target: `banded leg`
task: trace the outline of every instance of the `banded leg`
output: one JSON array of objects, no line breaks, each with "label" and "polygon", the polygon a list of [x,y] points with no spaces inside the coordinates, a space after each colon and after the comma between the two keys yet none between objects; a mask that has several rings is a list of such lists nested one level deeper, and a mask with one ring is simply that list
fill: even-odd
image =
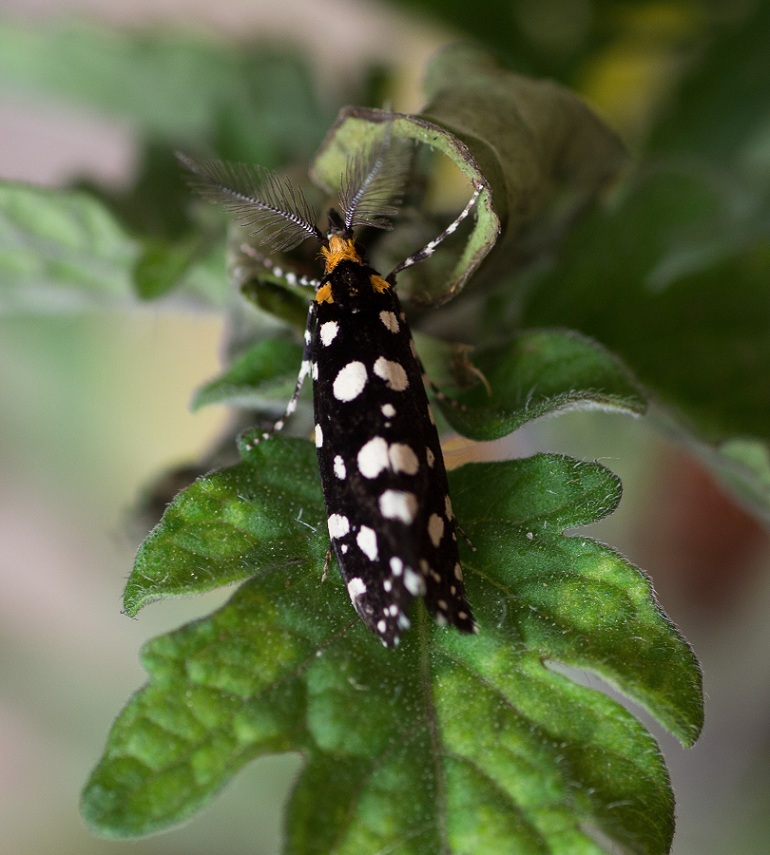
[{"label": "banded leg", "polygon": [[249,443],[248,448],[253,448],[262,441],[267,439],[284,428],[286,422],[295,411],[302,388],[306,377],[312,373],[312,362],[310,350],[313,326],[315,322],[316,308],[317,304],[314,300],[310,305],[304,337],[304,345],[301,365],[293,393],[282,416],[268,429]]},{"label": "banded leg", "polygon": [[[492,397],[492,388],[486,376],[470,359],[470,355],[475,348],[470,345],[462,345],[455,343],[452,361],[453,373],[460,375],[470,375],[482,384],[488,396]],[[456,399],[446,395],[432,380],[427,374],[421,360],[419,361],[424,384],[439,401],[463,412],[467,409],[465,405],[460,403]]]},{"label": "banded leg", "polygon": [[466,405],[461,403],[444,393],[442,389],[433,382],[423,370],[422,379],[426,388],[430,390],[432,396],[442,404],[452,408],[464,413],[467,409]]},{"label": "banded leg", "polygon": [[282,280],[291,286],[297,286],[318,288],[321,284],[319,280],[305,276],[299,276],[291,270],[285,270],[247,244],[242,244],[240,249],[243,254],[260,264],[276,277]]},{"label": "banded leg", "polygon": [[418,251],[413,254],[396,266],[386,278],[388,282],[393,282],[397,274],[403,270],[416,264],[432,256],[439,244],[456,231],[459,226],[471,212],[483,187],[477,183],[473,194],[469,201],[457,217],[444,231]]}]

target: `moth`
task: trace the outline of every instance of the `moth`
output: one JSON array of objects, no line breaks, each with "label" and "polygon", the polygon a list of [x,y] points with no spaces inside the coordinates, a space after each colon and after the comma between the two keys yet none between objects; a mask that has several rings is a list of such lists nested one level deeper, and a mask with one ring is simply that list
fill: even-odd
[{"label": "moth", "polygon": [[410,155],[395,151],[387,131],[379,141],[362,148],[349,162],[340,183],[339,209],[329,209],[326,232],[322,232],[302,190],[268,169],[178,155],[195,190],[234,213],[241,224],[252,229],[256,243],[273,251],[288,251],[308,239],[318,242],[323,268],[318,279],[310,280],[285,271],[248,245],[242,250],[291,284],[304,284],[314,289],[307,316],[304,351],[296,387],[283,417],[262,438],[281,428],[295,409],[304,380],[312,377],[316,448],[331,545],[351,600],[362,621],[387,647],[394,647],[410,624],[411,601],[420,596],[437,622],[470,634],[477,629],[466,595],[445,466],[435,420],[427,397],[422,366],[396,291],[396,274],[429,257],[471,212],[482,187],[478,184],[465,208],[443,232],[384,277],[368,264],[365,252],[355,236],[359,228],[390,229],[409,170]]}]

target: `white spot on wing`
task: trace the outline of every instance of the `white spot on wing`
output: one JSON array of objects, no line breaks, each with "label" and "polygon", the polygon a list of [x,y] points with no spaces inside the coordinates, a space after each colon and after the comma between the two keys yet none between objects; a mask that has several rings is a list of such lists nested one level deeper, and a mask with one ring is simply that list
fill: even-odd
[{"label": "white spot on wing", "polygon": [[385,439],[381,437],[375,437],[363,445],[357,456],[357,463],[360,474],[367,478],[371,479],[376,477],[389,466],[388,445]]},{"label": "white spot on wing", "polygon": [[382,322],[387,329],[394,334],[399,332],[400,327],[399,322],[396,316],[393,312],[384,310],[380,312],[379,317]]},{"label": "white spot on wing", "polygon": [[428,447],[426,447],[426,451],[428,466],[433,469],[435,462],[435,455],[432,450]]},{"label": "white spot on wing", "polygon": [[348,582],[347,589],[351,600],[355,604],[357,598],[366,593],[367,588],[365,583],[361,578],[355,577]]},{"label": "white spot on wing", "polygon": [[416,454],[409,445],[401,443],[394,443],[389,446],[388,454],[391,466],[394,472],[402,472],[409,475],[413,475],[417,473],[419,469],[419,461]]},{"label": "white spot on wing", "polygon": [[410,568],[406,568],[404,576],[404,585],[410,593],[415,596],[419,596],[425,594],[425,584],[423,578],[416,572]]},{"label": "white spot on wing", "polygon": [[336,455],[334,459],[333,465],[333,469],[335,476],[341,480],[344,480],[346,476],[346,468],[345,463],[343,459],[340,455]]},{"label": "white spot on wing", "polygon": [[376,561],[379,554],[376,534],[374,530],[366,526],[362,526],[356,537],[356,542],[363,553],[372,561]]},{"label": "white spot on wing", "polygon": [[333,538],[338,539],[345,536],[350,530],[348,517],[338,514],[331,514],[328,518],[328,526],[330,537]]},{"label": "white spot on wing", "polygon": [[379,501],[380,510],[384,517],[390,519],[397,519],[407,524],[412,524],[418,507],[416,496],[410,492],[394,490],[386,490],[381,495]]},{"label": "white spot on wing", "polygon": [[339,324],[335,321],[328,321],[320,326],[320,337],[321,341],[324,346],[329,346],[336,336],[339,330]]},{"label": "white spot on wing", "polygon": [[375,362],[373,368],[375,374],[379,377],[384,380],[387,386],[394,391],[400,392],[406,390],[409,386],[408,378],[405,370],[401,364],[395,361],[389,360],[381,356]]},{"label": "white spot on wing", "polygon": [[381,410],[382,414],[387,418],[391,418],[396,415],[396,409],[391,403],[387,403],[381,406]]},{"label": "white spot on wing", "polygon": [[443,519],[439,515],[434,513],[431,516],[428,523],[428,533],[432,543],[437,548],[444,534],[445,524]]},{"label": "white spot on wing", "polygon": [[357,462],[359,471],[364,477],[372,479],[377,477],[382,471],[388,469],[396,473],[402,473],[410,475],[416,474],[419,469],[419,461],[416,454],[411,447],[403,443],[394,443],[389,445],[383,437],[375,437],[363,445],[357,456]]},{"label": "white spot on wing", "polygon": [[321,427],[318,423],[315,426],[315,444],[317,448],[321,448],[323,445],[323,432]]},{"label": "white spot on wing", "polygon": [[363,390],[367,381],[367,374],[365,365],[359,361],[353,361],[344,366],[338,373],[333,384],[333,393],[335,398],[342,402],[348,402],[354,400]]}]

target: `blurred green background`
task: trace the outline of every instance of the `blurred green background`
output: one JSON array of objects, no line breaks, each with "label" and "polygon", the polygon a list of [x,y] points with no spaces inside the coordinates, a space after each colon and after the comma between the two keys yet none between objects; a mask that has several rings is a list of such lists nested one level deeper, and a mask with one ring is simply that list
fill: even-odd
[{"label": "blurred green background", "polygon": [[[183,310],[158,303],[85,311],[59,306],[0,315],[0,825],[3,851],[16,855],[70,852],[105,855],[130,846],[134,853],[278,853],[280,844],[280,809],[300,759],[272,758],[251,765],[215,803],[188,825],[165,835],[131,844],[94,839],[80,823],[78,793],[100,752],[112,718],[143,679],[137,653],[143,641],[209,610],[227,594],[155,605],[134,621],[120,615],[120,597],[140,535],[130,516],[143,488],[169,466],[194,460],[214,442],[226,416],[214,407],[192,415],[187,408],[194,388],[218,372],[222,316],[192,303]],[[579,91],[621,132],[633,155],[646,146],[683,62],[708,49],[723,15],[725,29],[760,4],[658,3],[547,0],[478,6],[446,0],[435,18],[428,2],[368,3],[345,0],[234,0],[85,2],[4,0],[0,28],[10,39],[88,20],[119,30],[182,28],[220,48],[253,40],[278,52],[288,44],[313,67],[314,93],[305,95],[289,64],[262,81],[273,126],[263,130],[255,116],[252,139],[231,142],[234,157],[245,149],[272,158],[271,141],[292,140],[294,158],[311,155],[340,104],[375,91],[379,77],[371,69],[392,65],[396,76],[387,93],[397,111],[419,109],[419,76],[427,55],[463,34],[482,38],[525,72],[557,77]],[[766,533],[726,496],[694,459],[645,421],[607,414],[573,413],[528,428],[502,443],[475,450],[488,457],[552,450],[600,460],[622,476],[626,495],[619,511],[594,532],[652,575],[663,606],[691,641],[705,666],[706,732],[692,751],[684,752],[652,725],[667,755],[678,804],[675,855],[765,853],[770,832],[770,624],[770,550]],[[96,181],[119,195],[144,167],[138,127],[111,107],[110,87],[67,66],[52,70],[32,52],[28,68],[41,68],[37,88],[0,75],[0,178],[56,186]],[[145,117],[161,136],[171,127],[195,138],[194,95],[174,114]],[[143,95],[127,81],[115,98],[121,105]],[[220,141],[228,126],[227,110],[240,108],[235,96],[219,118]],[[465,442],[456,441],[448,458],[465,453]],[[79,86],[90,95],[78,103]],[[281,106],[288,87],[295,95]]]}]

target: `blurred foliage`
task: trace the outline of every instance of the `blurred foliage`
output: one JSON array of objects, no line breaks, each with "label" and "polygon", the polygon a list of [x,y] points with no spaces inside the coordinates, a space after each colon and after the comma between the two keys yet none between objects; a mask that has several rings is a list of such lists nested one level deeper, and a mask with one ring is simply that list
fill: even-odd
[{"label": "blurred foliage", "polygon": [[[258,162],[273,168],[289,161],[310,156],[331,117],[320,101],[306,63],[297,53],[256,46],[240,47],[229,44],[218,44],[173,32],[122,33],[74,25],[42,28],[6,23],[0,29],[0,77],[5,87],[32,94],[54,97],[61,103],[86,106],[132,124],[146,143],[166,142],[166,150],[187,140],[198,148],[210,146],[222,157]],[[168,170],[162,177],[166,180],[178,180],[178,170]]]},{"label": "blurred foliage", "polygon": [[[646,732],[612,706],[613,734],[598,726],[606,699],[542,669],[543,657],[592,669],[647,707],[688,745],[700,728],[699,680],[689,648],[660,614],[639,572],[585,538],[563,538],[561,531],[608,513],[620,496],[607,472],[549,458],[457,471],[452,488],[480,554],[466,557],[474,603],[486,617],[485,663],[474,661],[473,643],[429,628],[422,616],[398,666],[371,645],[334,582],[315,596],[324,540],[304,525],[323,526],[307,443],[287,441],[262,447],[183,491],[143,549],[127,591],[127,607],[254,576],[215,616],[156,641],[145,654],[152,681],[126,708],[87,792],[84,810],[93,824],[112,834],[141,833],[187,816],[256,752],[295,749],[311,758],[292,800],[287,850],[335,852],[391,845],[404,791],[388,781],[400,762],[415,810],[406,823],[433,822],[413,843],[500,852],[500,840],[517,839],[521,851],[601,851],[582,831],[595,827],[635,852],[667,852],[673,826],[668,780]],[[394,131],[429,150],[397,230],[371,245],[374,258],[402,257],[446,224],[448,212],[424,209],[439,157],[483,186],[477,223],[403,285],[416,299],[414,317],[426,363],[467,406],[444,414],[456,429],[479,439],[499,436],[538,416],[583,406],[640,413],[651,400],[655,417],[704,458],[759,516],[770,518],[768,285],[770,274],[770,89],[767,84],[770,4],[745,2],[726,7],[711,0],[521,0],[468,6],[455,0],[398,0],[403,9],[432,19],[483,46],[445,51],[428,68],[425,113],[396,120]],[[322,204],[349,152],[378,131],[378,113],[389,72],[370,68],[348,83],[347,97],[360,109],[343,111],[327,136],[335,112],[317,90],[313,70],[297,51],[208,43],[174,33],[116,33],[73,27],[38,29],[0,25],[0,79],[6,89],[94,109],[131,125],[142,151],[134,184],[117,192],[85,181],[61,192],[5,183],[0,188],[0,310],[29,313],[124,305],[152,299],[230,308],[224,373],[201,389],[195,403],[227,403],[267,420],[290,385],[303,298],[243,259],[243,233],[231,231],[228,263],[232,280],[250,299],[234,305],[223,275],[225,220],[190,199],[171,157],[180,148],[302,173],[315,151],[313,201]],[[523,811],[516,819],[471,775],[456,772],[457,757],[481,756],[489,733],[513,735],[524,723],[539,734],[527,743],[530,764],[542,773],[524,785],[523,767],[485,769]],[[424,767],[449,769],[447,797],[459,824],[441,827],[433,812],[441,775],[433,775],[421,805],[417,774],[394,726],[404,716],[430,723],[456,754],[419,742]],[[478,681],[495,660],[517,663],[521,694],[501,686],[502,703],[481,698]],[[589,789],[611,753],[613,786],[548,817],[524,807],[527,793],[552,806]],[[567,88],[607,99],[598,105],[624,118],[632,156],[625,166],[617,137]],[[386,675],[370,696],[373,716],[340,740],[336,729],[373,673]],[[494,804],[499,822],[484,840],[470,840],[463,810]],[[602,568],[621,581],[601,593],[608,611],[596,615],[581,590]],[[310,808],[320,787],[335,787],[336,810],[324,826]],[[402,746],[383,778],[364,772],[389,740]],[[490,728],[460,733],[455,709],[475,696],[473,715]],[[530,586],[518,557],[542,567],[552,591]],[[576,578],[563,574],[562,550],[583,549]],[[369,799],[354,821],[340,813],[361,787]],[[300,584],[287,592],[271,568],[293,566]],[[611,814],[619,793],[653,822],[635,822],[632,809]],[[273,668],[270,679],[244,677],[255,661]],[[210,638],[230,639],[221,660],[211,660]],[[312,271],[313,256],[300,249],[287,262]],[[291,707],[284,722],[275,722],[267,698]],[[615,667],[613,648],[641,640],[622,663]],[[515,509],[502,487],[525,483]],[[538,505],[544,495],[560,498],[558,512]],[[564,734],[571,714],[586,732]],[[464,692],[460,660],[475,681]]]}]

